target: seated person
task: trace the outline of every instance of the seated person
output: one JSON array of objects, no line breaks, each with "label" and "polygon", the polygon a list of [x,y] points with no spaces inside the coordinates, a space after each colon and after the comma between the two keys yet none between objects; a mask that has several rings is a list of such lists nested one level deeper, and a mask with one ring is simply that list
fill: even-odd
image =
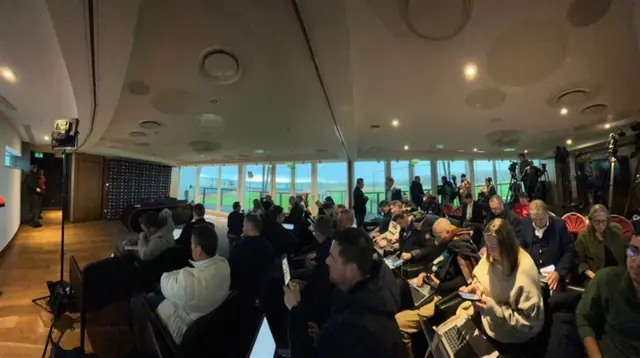
[{"label": "seated person", "polygon": [[422,211],[429,215],[433,215],[440,216],[441,212],[440,204],[437,201],[436,197],[430,194],[426,194],[425,199],[422,206]]},{"label": "seated person", "polygon": [[302,220],[304,215],[305,209],[303,202],[303,198],[301,195],[297,195],[291,207],[289,214],[286,219],[287,223],[295,224]]},{"label": "seated person", "polygon": [[283,208],[278,205],[274,205],[264,217],[262,229],[262,234],[272,246],[276,257],[282,257],[284,254],[288,256],[292,254],[295,245],[297,241],[295,237],[290,230],[288,230],[282,225],[285,221],[285,214]]},{"label": "seated person", "polygon": [[307,357],[330,358],[364,357],[381,358],[402,356],[402,348],[397,323],[392,318],[399,308],[399,297],[393,274],[381,261],[372,260],[372,242],[365,232],[356,228],[347,228],[335,234],[326,263],[329,267],[330,279],[338,289],[335,293],[333,301],[333,308],[325,326],[321,327],[304,317],[304,311],[300,306],[300,288],[294,281],[285,287],[284,301],[290,312],[290,324],[291,358]]},{"label": "seated person", "polygon": [[622,228],[617,224],[611,223],[609,213],[605,206],[597,204],[593,206],[588,215],[589,223],[587,227],[579,233],[575,243],[576,263],[578,266],[578,273],[585,276],[586,284],[593,279],[597,271],[605,267],[616,266],[623,266],[625,263],[625,245],[622,236]]},{"label": "seated person", "polygon": [[[181,232],[180,236],[175,240],[175,244],[181,247],[186,248],[191,248],[191,234],[194,227],[200,225],[208,223],[205,219],[205,208],[203,204],[198,203],[193,206],[193,221],[188,222],[184,227]],[[213,223],[209,223],[209,224],[213,225]]]},{"label": "seated person", "polygon": [[233,210],[228,216],[227,222],[228,232],[227,236],[229,241],[230,246],[233,246],[237,241],[241,239],[244,219],[244,215],[240,202],[235,201],[232,206]]},{"label": "seated person", "polygon": [[540,200],[534,200],[530,205],[530,217],[527,217],[522,220],[522,235],[520,239],[520,243],[522,248],[529,253],[539,270],[552,265],[556,268],[551,272],[547,275],[547,282],[551,291],[555,291],[561,283],[568,280],[574,261],[574,244],[568,232],[564,221],[560,218],[550,215],[544,202]]},{"label": "seated person", "polygon": [[462,287],[469,285],[472,281],[472,272],[479,259],[476,247],[472,244],[469,230],[459,230],[445,218],[440,218],[434,224],[432,230],[435,238],[439,256],[432,262],[426,264],[424,270],[414,281],[417,286],[422,286],[426,277],[432,282],[436,292],[436,296],[433,301],[420,309],[400,311],[396,316],[408,357],[413,356],[411,335],[421,330],[419,311],[424,315],[433,315],[435,304],[440,298],[448,295]]},{"label": "seated person", "polygon": [[516,236],[519,240],[522,238],[521,225],[521,220],[516,216],[514,212],[509,210],[505,210],[504,205],[504,201],[499,195],[495,195],[489,198],[489,204],[490,210],[484,221],[485,226],[487,226],[489,222],[497,218],[501,218],[509,222],[510,225],[513,229],[516,234]]},{"label": "seated person", "polygon": [[266,288],[270,272],[275,259],[274,250],[270,243],[260,234],[262,227],[262,222],[259,216],[255,214],[246,214],[243,224],[243,239],[234,246],[230,253],[229,259],[229,263],[231,271],[231,289],[237,291],[243,296],[251,301],[255,302],[256,299],[260,299]]},{"label": "seated person", "polygon": [[467,192],[462,199],[464,203],[462,207],[462,223],[468,222],[477,223],[482,223],[484,218],[483,208],[481,204],[473,199],[471,192]]},{"label": "seated person", "polygon": [[484,238],[488,252],[480,261],[473,271],[473,283],[469,286],[461,288],[460,291],[475,294],[481,297],[479,301],[473,302],[474,309],[480,316],[485,335],[502,355],[515,357],[530,356],[534,357],[535,338],[542,329],[544,322],[544,309],[538,270],[530,256],[520,248],[515,233],[505,219],[495,219],[484,229]]},{"label": "seated person", "polygon": [[384,200],[379,203],[379,210],[382,215],[382,217],[380,221],[379,226],[370,233],[371,236],[377,236],[385,233],[388,229],[391,218],[392,215],[390,211],[391,207],[389,201]]},{"label": "seated person", "polygon": [[171,210],[165,209],[159,214],[154,211],[147,212],[141,216],[140,223],[143,230],[137,238],[126,240],[122,243],[126,246],[138,246],[137,252],[140,259],[146,261],[151,261],[159,255],[165,250],[175,245],[175,240],[173,235],[173,231],[175,227],[171,218]]},{"label": "seated person", "polygon": [[341,211],[338,217],[337,224],[337,229],[340,230],[347,229],[345,228],[355,227],[355,215],[352,209],[345,209]]},{"label": "seated person", "polygon": [[530,215],[529,208],[530,205],[528,195],[522,192],[518,194],[518,201],[514,206],[514,211],[517,216],[521,219]]},{"label": "seated person", "polygon": [[271,195],[267,194],[260,200],[264,212],[266,212],[272,208],[274,204]]},{"label": "seated person", "polygon": [[209,313],[219,306],[227,297],[230,284],[230,270],[229,265],[223,257],[217,255],[218,238],[213,225],[205,224],[193,228],[191,250],[193,267],[186,267],[182,269],[165,273],[161,276],[160,287],[162,295],[150,295],[149,300],[153,310],[157,304],[157,314],[171,334],[175,342],[179,344],[187,328],[200,317]]},{"label": "seated person", "polygon": [[409,200],[409,196],[406,194],[403,195],[402,205],[403,203],[403,208],[409,211],[417,211],[418,209],[414,202]]},{"label": "seated person", "polygon": [[626,251],[626,266],[609,267],[599,270],[584,292],[576,312],[576,320],[579,333],[589,357],[622,358],[640,357],[640,236],[633,236]]},{"label": "seated person", "polygon": [[374,242],[377,243],[380,248],[390,247],[399,243],[400,238],[404,235],[404,231],[406,228],[407,223],[405,219],[409,220],[408,219],[409,215],[404,211],[400,211],[392,215],[391,223],[399,226],[400,230],[395,233],[388,231],[384,234],[374,238]]}]

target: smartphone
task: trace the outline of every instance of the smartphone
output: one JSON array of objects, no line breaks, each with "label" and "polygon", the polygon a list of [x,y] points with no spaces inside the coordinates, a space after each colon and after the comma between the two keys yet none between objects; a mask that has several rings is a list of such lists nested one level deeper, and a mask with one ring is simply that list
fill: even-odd
[{"label": "smartphone", "polygon": [[462,292],[458,291],[458,293],[461,298],[465,300],[472,301],[479,301],[481,297],[475,294]]},{"label": "smartphone", "polygon": [[287,285],[291,279],[289,267],[288,262],[288,260],[286,256],[282,258],[282,265],[284,276],[284,284]]}]

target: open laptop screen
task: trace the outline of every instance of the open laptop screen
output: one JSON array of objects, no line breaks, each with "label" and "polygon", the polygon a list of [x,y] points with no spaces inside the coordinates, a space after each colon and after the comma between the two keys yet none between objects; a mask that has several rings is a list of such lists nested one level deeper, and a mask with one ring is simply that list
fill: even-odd
[{"label": "open laptop screen", "polygon": [[276,344],[268,323],[266,317],[263,317],[260,326],[258,333],[250,354],[248,358],[270,358],[275,357],[276,349]]}]

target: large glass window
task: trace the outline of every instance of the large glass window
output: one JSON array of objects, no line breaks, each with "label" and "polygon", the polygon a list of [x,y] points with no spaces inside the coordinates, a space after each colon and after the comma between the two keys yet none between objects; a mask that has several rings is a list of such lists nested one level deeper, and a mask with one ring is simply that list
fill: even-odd
[{"label": "large glass window", "polygon": [[312,164],[308,163],[304,164],[296,163],[295,166],[295,193],[298,194],[307,193],[311,194],[312,188]]},{"label": "large glass window", "polygon": [[221,203],[220,212],[231,212],[233,203],[237,201],[238,183],[238,165],[227,165],[221,167]]},{"label": "large glass window", "polygon": [[423,188],[426,193],[432,193],[431,182],[431,161],[429,160],[421,161],[417,160],[413,160],[412,162],[414,166],[414,175],[420,177]]},{"label": "large glass window", "polygon": [[[369,161],[365,162],[354,162],[354,179],[363,178],[364,182],[363,192],[369,199],[367,206],[367,213],[377,213],[378,209],[377,207],[380,201],[384,200],[385,196],[385,189],[384,185],[385,179],[385,166],[384,162]],[[354,181],[354,188],[356,183]]]},{"label": "large glass window", "polygon": [[[496,163],[496,170],[497,178],[494,178],[494,185],[496,186],[497,194],[501,196],[505,201],[509,201],[509,186],[511,178],[511,175],[509,171],[509,165],[513,162],[509,160],[497,160]],[[516,166],[516,171],[518,170]]]},{"label": "large glass window", "polygon": [[276,164],[276,188],[275,192],[274,203],[283,207],[286,212],[288,209],[288,200],[291,194],[291,179],[293,163],[286,163],[282,164]]},{"label": "large glass window", "polygon": [[219,168],[218,166],[201,166],[200,170],[199,193],[199,197],[196,201],[203,204],[207,210],[217,210],[217,199]]},{"label": "large glass window", "polygon": [[409,161],[391,161],[391,175],[394,179],[395,185],[398,188],[402,190],[403,194],[408,194],[410,186],[412,179],[409,178]]},{"label": "large glass window", "polygon": [[196,182],[197,168],[194,166],[190,167],[180,167],[179,188],[179,198],[183,200],[187,200],[189,202],[195,202],[195,192]]},{"label": "large glass window", "polygon": [[485,178],[489,177],[493,178],[493,161],[489,160],[474,160],[474,181],[475,179],[474,188],[474,194],[476,195],[484,185],[485,181]]},{"label": "large glass window", "polygon": [[247,211],[253,210],[253,199],[259,199],[270,191],[270,177],[271,173],[269,164],[259,164],[257,165],[245,165],[245,172],[244,205]]},{"label": "large glass window", "polygon": [[347,196],[348,185],[347,184],[347,166],[346,162],[332,162],[328,163],[319,163],[317,166],[317,176],[318,196],[319,200],[323,200],[328,196],[332,197],[336,204],[345,204]]}]

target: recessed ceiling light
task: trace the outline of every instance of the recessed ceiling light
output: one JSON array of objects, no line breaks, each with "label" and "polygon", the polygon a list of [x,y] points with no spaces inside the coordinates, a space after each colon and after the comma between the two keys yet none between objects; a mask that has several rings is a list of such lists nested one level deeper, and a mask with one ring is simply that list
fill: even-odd
[{"label": "recessed ceiling light", "polygon": [[442,144],[436,144],[436,148],[439,149],[443,149],[444,147],[444,145]]},{"label": "recessed ceiling light", "polygon": [[476,152],[479,150],[477,148],[473,148],[473,151]]},{"label": "recessed ceiling light", "polygon": [[393,119],[391,123],[393,125],[391,126],[398,127],[399,125],[399,120],[397,119]]},{"label": "recessed ceiling light", "polygon": [[256,154],[260,154],[264,153],[264,150],[260,149],[258,149],[254,151]]},{"label": "recessed ceiling light", "polygon": [[528,151],[526,148],[524,151],[525,154],[529,152]]},{"label": "recessed ceiling light", "polygon": [[517,150],[514,148],[504,148],[503,151],[506,152],[514,152]]},{"label": "recessed ceiling light", "polygon": [[17,82],[17,77],[16,75],[10,68],[6,67],[0,67],[0,74],[6,81],[10,83],[14,83]]},{"label": "recessed ceiling light", "polygon": [[50,137],[49,136],[44,136],[44,140],[48,140],[46,141],[50,140]]},{"label": "recessed ceiling light", "polygon": [[611,125],[609,124],[605,124],[604,127],[606,129],[610,129]]},{"label": "recessed ceiling light", "polygon": [[564,107],[562,109],[561,107],[560,114],[563,115],[567,115],[568,113],[568,109]]},{"label": "recessed ceiling light", "polygon": [[460,152],[461,152],[461,153],[466,151],[462,149],[457,151]]},{"label": "recessed ceiling light", "polygon": [[409,150],[409,146],[407,145],[405,145],[404,148],[404,150]]},{"label": "recessed ceiling light", "polygon": [[567,139],[566,142],[567,145],[571,145],[572,143],[572,139]]},{"label": "recessed ceiling light", "polygon": [[477,153],[485,153],[485,151],[483,150],[478,150]]},{"label": "recessed ceiling light", "polygon": [[466,65],[464,69],[464,75],[467,80],[472,80],[476,77],[477,73],[477,68],[475,64],[471,63],[470,63]]}]

